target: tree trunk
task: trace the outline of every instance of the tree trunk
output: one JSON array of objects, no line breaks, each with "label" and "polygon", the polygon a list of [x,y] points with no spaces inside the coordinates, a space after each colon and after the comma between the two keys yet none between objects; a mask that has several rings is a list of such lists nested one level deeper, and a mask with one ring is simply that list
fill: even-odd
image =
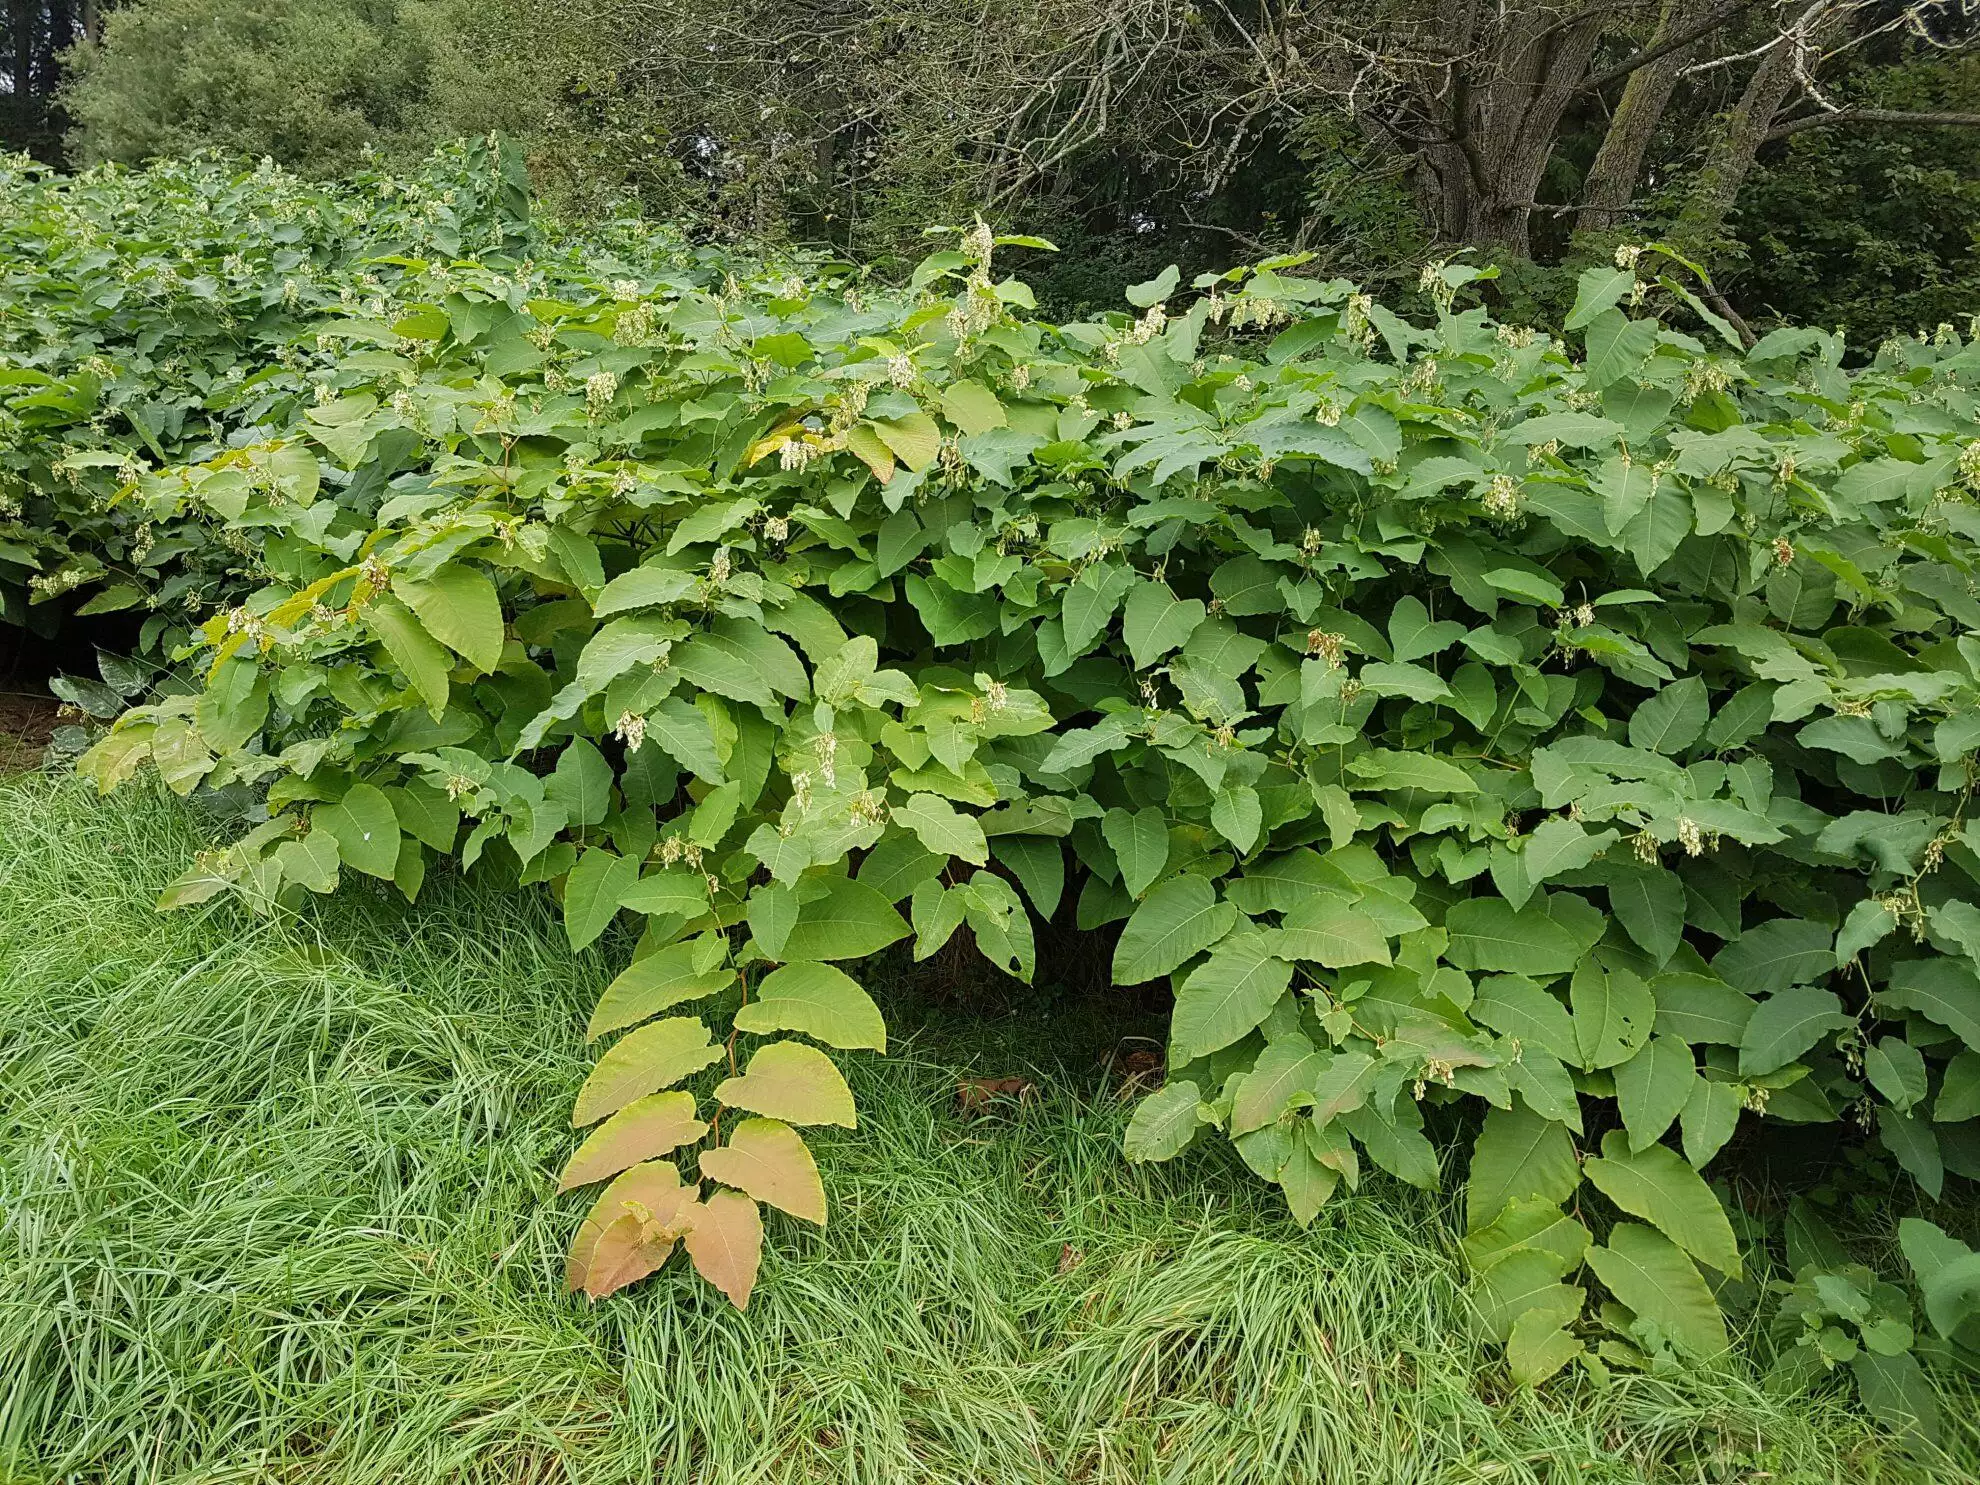
[{"label": "tree trunk", "polygon": [[1491,24],[1491,47],[1475,68],[1465,64],[1456,70],[1444,109],[1449,137],[1427,154],[1439,183],[1441,235],[1502,258],[1529,256],[1531,213],[1565,115],[1583,86],[1602,32],[1604,12],[1593,7],[1536,5]]},{"label": "tree trunk", "polygon": [[41,0],[11,0],[10,9],[12,52],[10,69],[12,90],[17,106],[23,106],[36,92],[35,41]]},{"label": "tree trunk", "polygon": [[[1692,48],[1681,47],[1650,62],[1631,73],[1584,186],[1584,210],[1579,224],[1582,229],[1601,231],[1618,225],[1636,191],[1647,149],[1677,84],[1678,74]],[[1649,44],[1653,48],[1693,19],[1691,0],[1666,0]]]},{"label": "tree trunk", "polygon": [[1672,234],[1683,251],[1709,260],[1721,244],[1726,221],[1779,108],[1796,84],[1792,43],[1782,41],[1763,57],[1734,108],[1724,115],[1708,146],[1707,157],[1692,185]]}]

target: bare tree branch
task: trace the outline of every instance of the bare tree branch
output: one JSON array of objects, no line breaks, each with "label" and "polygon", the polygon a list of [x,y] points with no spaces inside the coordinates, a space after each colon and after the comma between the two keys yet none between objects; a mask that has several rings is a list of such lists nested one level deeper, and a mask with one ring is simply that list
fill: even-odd
[{"label": "bare tree branch", "polygon": [[1767,143],[1825,126],[1849,123],[1864,123],[1932,127],[1980,127],[1980,113],[1944,112],[1920,112],[1863,108],[1844,108],[1831,112],[1822,112],[1791,120],[1773,127],[1764,137]]}]

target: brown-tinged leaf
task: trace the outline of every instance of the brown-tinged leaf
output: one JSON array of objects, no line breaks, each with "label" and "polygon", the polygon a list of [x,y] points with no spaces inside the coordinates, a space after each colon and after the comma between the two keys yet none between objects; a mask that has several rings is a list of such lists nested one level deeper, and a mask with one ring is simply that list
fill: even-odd
[{"label": "brown-tinged leaf", "polygon": [[578,1094],[570,1123],[579,1128],[613,1113],[641,1097],[668,1086],[720,1059],[723,1048],[711,1043],[707,1026],[697,1018],[673,1017],[643,1026],[625,1036],[604,1053]]},{"label": "brown-tinged leaf", "polygon": [[830,1058],[816,1048],[796,1042],[776,1042],[762,1048],[752,1058],[744,1075],[727,1079],[717,1087],[715,1095],[720,1103],[799,1125],[834,1124],[856,1128],[856,1116],[852,1094]]},{"label": "brown-tinged leaf", "polygon": [[684,1090],[653,1094],[633,1101],[601,1125],[579,1147],[560,1176],[558,1193],[607,1178],[640,1162],[663,1155],[706,1134],[708,1126],[695,1117],[695,1097]]},{"label": "brown-tinged leaf", "polygon": [[596,1246],[605,1228],[632,1209],[633,1203],[650,1213],[658,1211],[671,1212],[678,1202],[695,1198],[700,1186],[682,1187],[677,1166],[668,1160],[647,1161],[622,1173],[604,1189],[576,1233],[567,1254],[566,1275],[567,1290],[574,1292],[584,1288]]},{"label": "brown-tinged leaf", "polygon": [[990,1111],[999,1101],[1019,1101],[1036,1094],[1036,1085],[1020,1076],[992,1078],[965,1078],[958,1081],[956,1095],[957,1111],[964,1116],[974,1116]]},{"label": "brown-tinged leaf", "polygon": [[762,1225],[756,1202],[735,1191],[717,1190],[706,1203],[696,1204],[681,1214],[690,1223],[682,1239],[698,1272],[726,1295],[737,1308],[745,1311],[758,1274],[762,1243]]},{"label": "brown-tinged leaf", "polygon": [[739,1122],[725,1147],[704,1152],[700,1158],[700,1172],[706,1177],[737,1188],[756,1199],[823,1227],[826,1221],[826,1199],[814,1157],[796,1131],[778,1119],[754,1118]]},{"label": "brown-tinged leaf", "polygon": [[675,1234],[650,1222],[630,1210],[609,1224],[597,1238],[581,1287],[593,1303],[651,1274],[661,1267],[674,1248]]}]

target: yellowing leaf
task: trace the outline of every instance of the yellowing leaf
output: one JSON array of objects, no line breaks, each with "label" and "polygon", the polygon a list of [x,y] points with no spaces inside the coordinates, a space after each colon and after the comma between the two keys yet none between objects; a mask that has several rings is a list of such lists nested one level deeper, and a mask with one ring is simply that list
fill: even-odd
[{"label": "yellowing leaf", "polygon": [[594,1011],[586,1032],[588,1040],[642,1021],[676,1005],[716,994],[735,983],[736,973],[725,967],[705,974],[695,971],[692,944],[674,944],[634,962],[611,983]]},{"label": "yellowing leaf", "polygon": [[896,471],[896,462],[891,450],[871,424],[861,423],[847,431],[847,447],[869,467],[882,485],[888,483]]},{"label": "yellowing leaf", "polygon": [[633,1101],[597,1128],[571,1157],[559,1179],[559,1193],[611,1176],[701,1138],[709,1127],[695,1116],[695,1100],[689,1092],[675,1091],[650,1095]]},{"label": "yellowing leaf", "polygon": [[736,1013],[734,1023],[739,1030],[760,1034],[795,1030],[840,1049],[870,1048],[884,1053],[886,1046],[885,1024],[878,1006],[858,983],[835,966],[814,962],[789,963],[767,975],[755,989],[753,998]]},{"label": "yellowing leaf", "polygon": [[708,1028],[699,1019],[680,1017],[659,1021],[630,1032],[605,1053],[578,1094],[571,1121],[573,1127],[581,1127],[611,1114],[649,1093],[668,1086],[716,1061],[722,1054],[722,1047],[710,1044]]},{"label": "yellowing leaf", "polygon": [[917,412],[895,419],[873,420],[870,425],[880,441],[909,470],[922,470],[933,462],[941,446],[942,437],[938,425],[927,414]]},{"label": "yellowing leaf", "polygon": [[776,1042],[762,1048],[752,1058],[743,1076],[727,1079],[714,1090],[717,1100],[723,1104],[799,1125],[833,1124],[856,1128],[856,1115],[852,1094],[831,1059],[813,1047],[797,1042]]},{"label": "yellowing leaf", "polygon": [[826,1221],[826,1199],[815,1161],[801,1137],[788,1125],[776,1119],[754,1118],[740,1121],[724,1147],[703,1152],[698,1163],[703,1176],[737,1188],[756,1199],[823,1227]]}]

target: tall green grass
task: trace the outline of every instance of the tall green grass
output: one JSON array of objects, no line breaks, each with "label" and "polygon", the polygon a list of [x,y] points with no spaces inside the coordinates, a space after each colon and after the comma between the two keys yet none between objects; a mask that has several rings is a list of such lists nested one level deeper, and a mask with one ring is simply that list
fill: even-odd
[{"label": "tall green grass", "polygon": [[[596,1308],[561,1294],[560,1251],[583,1199],[545,1200],[570,1141],[561,1117],[586,1068],[578,1028],[608,969],[603,956],[570,954],[541,898],[436,881],[416,910],[356,885],[293,925],[258,924],[229,907],[157,917],[150,898],[202,841],[198,821],[179,804],[135,789],[101,802],[73,783],[34,779],[0,786],[0,1477],[24,1481],[627,1482],[1309,1482],[1930,1481],[1974,1478],[1971,1407],[1954,1460],[1918,1461],[1834,1396],[1770,1401],[1747,1375],[1559,1383],[1537,1398],[1510,1392],[1468,1334],[1445,1205],[1378,1177],[1301,1233],[1219,1147],[1166,1168],[1128,1168],[1116,1153],[1127,1111],[1106,1062],[1118,1031],[1105,1007],[1077,1006],[993,1017],[892,996],[901,1045],[858,1070],[861,1129],[819,1143],[834,1215],[821,1235],[776,1217],[762,1281],[746,1315],[677,1269]],[[991,1115],[958,1112],[955,1079],[1019,1072],[1039,1093]]]}]

